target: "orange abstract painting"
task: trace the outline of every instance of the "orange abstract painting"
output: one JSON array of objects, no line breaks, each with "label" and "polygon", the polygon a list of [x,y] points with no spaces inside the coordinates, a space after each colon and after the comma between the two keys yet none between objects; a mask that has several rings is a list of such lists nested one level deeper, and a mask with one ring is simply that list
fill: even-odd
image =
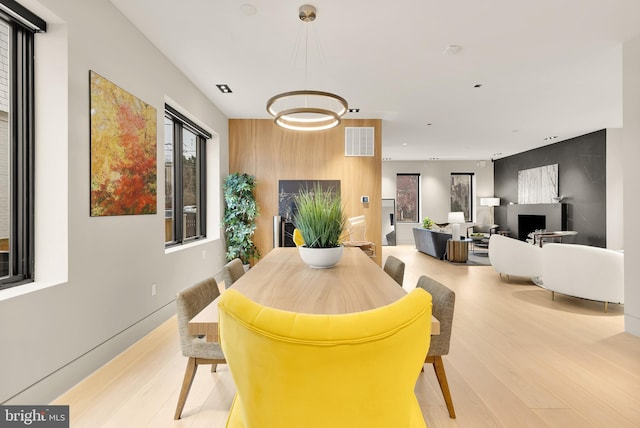
[{"label": "orange abstract painting", "polygon": [[91,162],[91,216],[153,214],[157,213],[157,120],[156,109],[94,72],[90,70]]}]

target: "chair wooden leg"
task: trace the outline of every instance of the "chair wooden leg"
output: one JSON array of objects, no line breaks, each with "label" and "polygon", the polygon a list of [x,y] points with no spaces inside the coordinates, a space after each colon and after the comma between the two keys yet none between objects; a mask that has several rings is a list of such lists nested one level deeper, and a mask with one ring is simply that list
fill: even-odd
[{"label": "chair wooden leg", "polygon": [[186,399],[190,389],[197,370],[197,363],[196,358],[190,357],[188,361],[183,381],[182,386],[177,405],[176,412],[175,410],[174,420],[180,419],[183,408],[186,402]]},{"label": "chair wooden leg", "polygon": [[427,358],[427,362],[433,363],[434,370],[442,392],[450,417],[451,418],[455,419],[456,417],[454,408],[450,393],[444,366],[443,361],[441,356],[432,356]]},{"label": "chair wooden leg", "polygon": [[608,302],[605,301],[604,304],[604,312],[607,313],[608,313]]}]

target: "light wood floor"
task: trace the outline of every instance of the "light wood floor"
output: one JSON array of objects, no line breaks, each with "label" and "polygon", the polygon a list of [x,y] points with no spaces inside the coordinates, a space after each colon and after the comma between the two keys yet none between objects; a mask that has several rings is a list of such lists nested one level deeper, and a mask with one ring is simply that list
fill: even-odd
[{"label": "light wood floor", "polygon": [[[408,246],[383,248],[383,258],[392,253],[407,263],[404,286],[408,290],[413,289],[420,275],[430,275],[456,291],[456,305],[450,353],[444,360],[457,416],[456,421],[449,418],[432,369],[428,366],[418,380],[416,392],[429,427],[514,427],[597,427],[640,428],[640,338],[623,333],[623,307],[610,304],[608,313],[604,313],[602,304],[558,295],[552,302],[550,293],[523,280],[508,283],[500,278],[491,267],[453,265],[433,259]],[[172,420],[186,361],[180,354],[175,316],[52,404],[70,404],[71,427],[224,427],[235,389],[226,366],[220,366],[217,373],[210,373],[206,367],[197,374],[181,420]]]}]

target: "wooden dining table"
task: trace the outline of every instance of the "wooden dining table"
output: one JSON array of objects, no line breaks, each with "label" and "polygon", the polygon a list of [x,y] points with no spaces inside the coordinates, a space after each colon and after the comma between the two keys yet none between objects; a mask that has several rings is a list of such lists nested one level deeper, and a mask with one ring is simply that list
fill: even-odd
[{"label": "wooden dining table", "polygon": [[[296,247],[279,247],[273,249],[261,260],[231,286],[253,301],[265,306],[288,311],[315,314],[342,314],[369,310],[390,304],[404,296],[407,292],[401,287],[359,248],[344,248],[343,256],[337,265],[328,269],[311,268],[304,264],[300,258]],[[195,316],[189,323],[189,333],[195,335],[205,335],[207,341],[218,342],[218,303],[216,299]],[[431,335],[438,335],[440,326],[437,319],[432,317]]]}]

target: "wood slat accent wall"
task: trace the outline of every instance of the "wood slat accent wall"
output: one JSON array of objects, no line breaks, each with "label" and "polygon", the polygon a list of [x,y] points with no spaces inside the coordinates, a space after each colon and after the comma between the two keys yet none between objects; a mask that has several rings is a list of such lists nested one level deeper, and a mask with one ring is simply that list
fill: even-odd
[{"label": "wood slat accent wall", "polygon": [[[365,214],[367,225],[367,238],[377,245],[377,263],[381,264],[381,185],[382,181],[381,162],[381,119],[346,119],[337,127],[326,131],[312,132],[290,131],[278,127],[269,119],[229,119],[229,172],[249,173],[257,178],[256,198],[260,212],[254,241],[264,256],[273,248],[273,216],[278,214],[278,180],[340,180],[342,200],[347,217]],[[345,157],[345,127],[374,127],[375,143],[373,157]],[[369,204],[362,204],[359,198],[364,195],[369,196]]]}]

